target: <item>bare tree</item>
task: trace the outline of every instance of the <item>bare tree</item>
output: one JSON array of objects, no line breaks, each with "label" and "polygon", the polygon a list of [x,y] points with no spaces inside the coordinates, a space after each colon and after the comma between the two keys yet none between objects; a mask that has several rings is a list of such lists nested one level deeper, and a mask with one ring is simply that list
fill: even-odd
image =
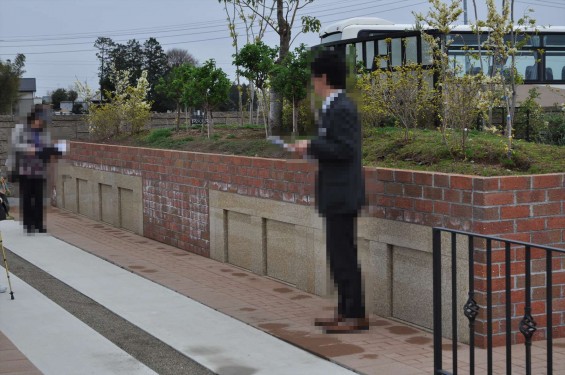
[{"label": "bare tree", "polygon": [[197,59],[186,50],[177,48],[173,48],[166,52],[167,58],[167,62],[170,69],[181,65],[187,63],[194,66],[198,65]]},{"label": "bare tree", "polygon": [[[259,20],[259,24],[271,29],[279,35],[279,56],[276,63],[280,64],[289,52],[291,44],[299,33],[314,32],[319,31],[321,24],[319,20],[314,17],[308,16],[297,17],[297,12],[315,0],[219,0],[219,2],[237,3],[240,8],[248,13],[247,18],[253,15]],[[278,134],[280,131],[282,114],[282,95],[271,87],[270,94],[269,126],[274,134]],[[300,18],[302,29],[292,38],[292,30],[298,18]]]}]

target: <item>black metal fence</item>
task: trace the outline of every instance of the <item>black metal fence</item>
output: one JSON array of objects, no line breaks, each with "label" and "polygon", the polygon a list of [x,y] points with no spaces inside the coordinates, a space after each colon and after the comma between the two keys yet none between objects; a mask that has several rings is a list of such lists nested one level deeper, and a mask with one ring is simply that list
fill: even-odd
[{"label": "black metal fence", "polygon": [[[545,253],[545,272],[546,276],[545,291],[546,334],[547,364],[547,375],[553,375],[553,279],[552,270],[554,252],[564,256],[565,250],[553,247],[539,245],[461,231],[442,228],[433,228],[433,288],[434,340],[434,375],[457,375],[459,366],[458,353],[458,328],[457,323],[458,313],[463,313],[469,322],[469,374],[484,374],[484,366],[480,366],[481,370],[476,370],[477,364],[475,339],[476,331],[476,319],[482,309],[486,309],[486,369],[488,375],[493,374],[493,301],[492,264],[493,242],[503,244],[505,270],[504,274],[505,310],[505,353],[506,375],[512,374],[512,335],[517,329],[524,336],[525,364],[525,375],[532,375],[532,338],[538,328],[533,316],[532,305],[532,288],[531,279],[532,249],[539,249]],[[449,233],[451,237],[451,322],[452,356],[451,371],[445,369],[442,353],[442,321],[442,233]],[[524,248],[525,275],[525,301],[522,319],[517,327],[512,326],[512,267],[517,265],[516,261],[512,262],[511,249]],[[460,310],[457,295],[457,236],[465,236],[468,240],[468,298]],[[486,306],[478,304],[476,300],[477,291],[475,287],[475,239],[487,242],[485,246],[486,280],[486,291],[479,291],[486,294]]]}]

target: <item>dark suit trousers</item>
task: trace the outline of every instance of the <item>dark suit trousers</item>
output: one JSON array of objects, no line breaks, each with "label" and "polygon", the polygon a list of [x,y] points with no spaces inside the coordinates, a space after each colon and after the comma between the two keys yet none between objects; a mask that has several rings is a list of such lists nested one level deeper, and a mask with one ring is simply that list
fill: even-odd
[{"label": "dark suit trousers", "polygon": [[29,232],[40,231],[44,231],[44,211],[43,204],[44,192],[46,185],[46,180],[42,178],[32,178],[25,176],[20,176],[19,180],[20,194],[20,209],[22,209],[24,229]]},{"label": "dark suit trousers", "polygon": [[338,314],[348,318],[361,318],[365,317],[361,276],[360,268],[358,264],[357,248],[356,243],[356,214],[330,214],[326,216],[326,238],[327,254],[329,261],[331,273],[338,290]]}]

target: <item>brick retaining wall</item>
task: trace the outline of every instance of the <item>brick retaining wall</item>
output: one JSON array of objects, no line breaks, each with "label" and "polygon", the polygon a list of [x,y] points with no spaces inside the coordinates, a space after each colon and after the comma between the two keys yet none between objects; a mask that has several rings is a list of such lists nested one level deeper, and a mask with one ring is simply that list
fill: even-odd
[{"label": "brick retaining wall", "polygon": [[[210,229],[209,224],[208,189],[232,192],[237,194],[304,205],[313,206],[316,165],[299,160],[281,160],[151,149],[73,142],[68,160],[87,168],[102,168],[120,173],[134,173],[142,176],[143,186],[144,236],[205,256],[209,256]],[[565,248],[565,174],[501,177],[482,177],[377,168],[365,168],[367,200],[363,215],[429,226],[438,226]],[[493,296],[495,344],[504,344],[504,251],[496,248],[492,255],[493,263],[492,269],[495,292]],[[544,298],[545,275],[540,253],[534,253],[532,258],[534,317],[538,323],[537,340],[544,336],[545,315]],[[554,315],[556,336],[565,336],[565,258],[554,257]],[[516,323],[521,318],[524,298],[524,266],[523,249],[512,249],[513,301]],[[476,241],[476,284],[479,291],[485,288],[486,269],[484,244]],[[479,316],[478,333],[485,333],[484,308]],[[485,304],[485,296],[479,292],[476,298],[479,303]],[[520,342],[522,336],[518,332],[513,339]],[[485,344],[480,336],[477,342]]]}]

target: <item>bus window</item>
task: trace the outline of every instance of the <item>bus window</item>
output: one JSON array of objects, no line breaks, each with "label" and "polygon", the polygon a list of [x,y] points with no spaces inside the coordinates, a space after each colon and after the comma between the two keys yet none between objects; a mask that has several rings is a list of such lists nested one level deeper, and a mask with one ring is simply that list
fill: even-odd
[{"label": "bus window", "polygon": [[422,49],[421,53],[422,55],[421,57],[422,65],[429,65],[433,64],[433,51],[431,47],[427,41],[422,37],[421,40]]},{"label": "bus window", "polygon": [[[540,47],[540,37],[537,35],[522,34],[518,35],[515,35],[516,44],[518,48],[527,47]],[[506,35],[505,37],[504,35],[504,40],[506,43],[510,43],[512,39],[510,35]]]},{"label": "bus window", "polygon": [[406,64],[408,64],[412,63],[416,64],[418,63],[417,54],[418,56],[417,45],[417,37],[413,36],[415,37],[409,37],[405,38],[405,56]]},{"label": "bus window", "polygon": [[378,45],[378,56],[381,58],[380,63],[380,68],[385,68],[387,67],[388,55],[388,43],[384,40],[378,40],[377,47]]},{"label": "bus window", "polygon": [[373,68],[375,56],[375,45],[374,41],[367,41],[365,47],[366,45],[366,69],[368,69],[372,70]]},{"label": "bus window", "polygon": [[[538,77],[532,77],[532,72],[537,75],[537,65],[536,61],[538,58],[537,52],[533,51],[518,51],[518,52],[515,58],[516,70],[519,75],[526,80],[534,80]],[[506,65],[510,66],[511,63],[511,59],[509,59]]]},{"label": "bus window", "polygon": [[560,80],[565,80],[565,51],[545,51],[545,67],[546,65],[545,74],[545,80],[549,81]]},{"label": "bus window", "polygon": [[[447,43],[451,42],[450,47],[462,47],[464,46],[477,48],[478,38],[476,34],[472,33],[473,34],[452,34],[447,36]],[[483,34],[479,36],[482,43],[486,42],[487,36]]]},{"label": "bus window", "polygon": [[565,47],[565,35],[545,35],[544,38],[544,46],[547,47]]},{"label": "bus window", "polygon": [[355,44],[356,54],[356,66],[359,66],[357,65],[359,62],[363,63],[363,43],[359,42]]},{"label": "bus window", "polygon": [[325,37],[321,38],[321,42],[322,44],[324,43],[337,42],[341,41],[342,37],[342,33],[341,32],[337,32],[324,36]]},{"label": "bus window", "polygon": [[393,38],[391,42],[391,62],[392,66],[398,66],[402,65],[402,42],[401,38]]}]

